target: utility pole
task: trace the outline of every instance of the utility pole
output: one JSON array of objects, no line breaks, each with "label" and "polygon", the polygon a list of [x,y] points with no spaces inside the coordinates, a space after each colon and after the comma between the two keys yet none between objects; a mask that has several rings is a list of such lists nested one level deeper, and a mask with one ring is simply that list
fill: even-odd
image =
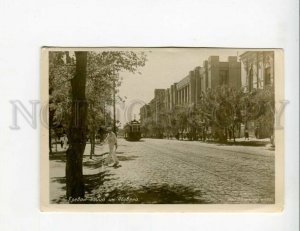
[{"label": "utility pole", "polygon": [[116,107],[115,102],[116,104],[115,99],[115,89],[116,88],[115,84],[116,86],[115,81],[117,80],[113,79],[113,131],[116,135]]}]

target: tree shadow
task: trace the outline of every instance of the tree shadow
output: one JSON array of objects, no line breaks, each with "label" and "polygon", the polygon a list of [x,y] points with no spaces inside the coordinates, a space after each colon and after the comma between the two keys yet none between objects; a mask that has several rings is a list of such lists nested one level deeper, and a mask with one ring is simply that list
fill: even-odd
[{"label": "tree shadow", "polygon": [[57,152],[50,155],[49,156],[49,160],[52,161],[62,162],[66,162],[66,152],[64,151],[62,152]]},{"label": "tree shadow", "polygon": [[[107,171],[100,172],[96,174],[86,175],[83,176],[84,180],[85,188],[86,195],[90,194],[95,190],[99,188],[99,186],[103,185],[105,181],[116,180],[115,178],[110,178],[115,174],[110,173],[110,171],[109,170],[105,170]],[[66,177],[56,177],[52,179],[52,182],[56,182],[60,184],[62,184],[61,185],[60,189],[64,190],[65,193],[66,191]],[[51,201],[53,203],[68,203],[66,196],[67,195],[63,195],[58,198]]]},{"label": "tree shadow", "polygon": [[234,142],[233,140],[231,141],[223,142],[213,141],[206,142],[208,143],[217,144],[219,146],[248,146],[259,147],[263,147],[270,143],[271,142],[265,141],[238,141]]},{"label": "tree shadow", "polygon": [[121,146],[125,147],[129,146],[125,144],[120,144],[117,146],[121,147]]},{"label": "tree shadow", "polygon": [[105,159],[101,159],[99,160],[91,161],[87,161],[83,162],[83,166],[88,168],[91,169],[96,169],[102,167],[104,163]]},{"label": "tree shadow", "polygon": [[[75,203],[84,204],[211,204],[212,202],[205,198],[206,194],[200,190],[179,184],[175,185],[161,184],[142,185],[137,187],[126,184],[120,185],[102,189],[101,188],[106,181],[113,181],[117,179],[112,178],[113,174],[108,170],[106,171],[90,175],[85,175],[84,178],[86,194],[86,197],[83,201]],[[65,189],[66,180],[65,177],[59,177],[52,180],[64,185],[61,189]],[[53,203],[69,203],[64,195],[59,198],[51,201]]]},{"label": "tree shadow", "polygon": [[140,157],[132,155],[130,156],[117,156],[118,160],[121,161],[129,161],[134,160]]},{"label": "tree shadow", "polygon": [[108,193],[102,192],[101,193],[93,196],[103,199],[95,203],[104,204],[207,204],[212,203],[202,197],[204,194],[199,190],[194,189],[183,185],[154,184],[137,187],[125,186],[121,188],[116,188]]},{"label": "tree shadow", "polygon": [[84,175],[84,177],[85,189],[87,193],[91,193],[92,191],[96,189],[100,186],[104,184],[103,183],[107,181],[114,180],[114,179],[110,177],[114,175],[115,174],[109,173],[111,171],[107,170],[96,174],[88,175]]}]

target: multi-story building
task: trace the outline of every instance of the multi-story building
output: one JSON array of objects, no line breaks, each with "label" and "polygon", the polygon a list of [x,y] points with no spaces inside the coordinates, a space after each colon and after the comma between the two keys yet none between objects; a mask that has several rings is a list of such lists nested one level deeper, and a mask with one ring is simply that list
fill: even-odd
[{"label": "multi-story building", "polygon": [[236,56],[229,56],[227,62],[222,62],[219,60],[219,56],[211,56],[206,60],[204,61],[202,67],[199,66],[190,71],[187,76],[178,82],[173,84],[168,89],[155,89],[154,98],[149,104],[142,107],[140,111],[140,116],[142,124],[150,120],[155,122],[155,124],[158,124],[165,118],[160,114],[172,111],[176,106],[192,106],[197,104],[201,97],[201,93],[206,91],[208,89],[214,89],[220,86],[225,85],[232,88],[241,88],[241,63],[238,61]]},{"label": "multi-story building", "polygon": [[197,104],[201,96],[201,92],[205,92],[209,88],[214,89],[219,86],[226,85],[232,88],[241,88],[241,63],[237,61],[237,56],[229,56],[227,62],[220,62],[219,57],[217,56],[210,56],[208,60],[204,61],[202,67],[198,66],[194,70],[190,71],[188,75],[177,83],[173,84],[171,87],[166,90],[166,109],[172,109],[176,105],[192,105]]},{"label": "multi-story building", "polygon": [[[154,92],[154,98],[147,104],[140,108],[140,119],[142,127],[149,123],[158,127],[160,126],[163,121],[165,109],[165,100],[166,90],[164,89],[155,89]],[[160,132],[157,132],[160,134],[150,134],[151,136],[156,137],[161,136]]]},{"label": "multi-story building", "polygon": [[242,78],[242,85],[246,90],[251,91],[254,89],[263,89],[267,86],[274,85],[274,51],[249,51],[240,55],[243,67],[241,76]]},{"label": "multi-story building", "polygon": [[203,66],[200,71],[201,79],[201,90],[204,91],[209,88],[214,89],[220,86],[225,85],[232,88],[241,88],[241,63],[237,61],[237,56],[229,56],[227,62],[222,62],[219,60],[219,56],[210,56],[208,60],[203,62]]},{"label": "multi-story building", "polygon": [[[245,91],[252,91],[255,89],[264,89],[269,86],[274,87],[274,77],[275,79],[274,70],[274,51],[249,51],[239,55],[242,62],[242,70],[241,74],[242,86]],[[263,125],[250,120],[244,125],[242,125],[242,130],[247,129],[250,136],[256,136],[257,138],[261,138],[270,137],[270,131],[266,130]]]},{"label": "multi-story building", "polygon": [[200,99],[201,93],[201,86],[200,71],[200,67],[196,67],[194,70],[190,71],[188,75],[176,84],[177,104],[178,105],[193,105],[198,103],[196,102]]}]

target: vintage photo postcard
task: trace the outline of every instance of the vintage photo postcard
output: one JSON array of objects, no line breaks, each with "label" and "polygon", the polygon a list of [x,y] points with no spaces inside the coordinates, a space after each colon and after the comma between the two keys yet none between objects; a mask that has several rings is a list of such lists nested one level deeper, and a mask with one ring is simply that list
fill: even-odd
[{"label": "vintage photo postcard", "polygon": [[41,115],[41,182],[41,211],[155,212],[280,212],[284,207],[283,167],[284,153],[284,100],[283,49],[194,48],[46,48],[41,48],[41,101],[43,108]]}]

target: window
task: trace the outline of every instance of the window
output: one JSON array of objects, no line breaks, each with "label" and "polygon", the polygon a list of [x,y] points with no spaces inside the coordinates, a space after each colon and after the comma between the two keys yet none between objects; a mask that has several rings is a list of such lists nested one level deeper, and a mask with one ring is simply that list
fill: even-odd
[{"label": "window", "polygon": [[265,68],[264,75],[264,85],[266,86],[271,84],[271,68],[269,67],[267,68]]},{"label": "window", "polygon": [[251,67],[249,74],[249,78],[248,76],[249,80],[248,78],[249,84],[248,82],[249,86],[249,91],[252,91],[253,89],[253,70]]},{"label": "window", "polygon": [[139,126],[137,125],[132,125],[132,132],[138,132],[139,130]]},{"label": "window", "polygon": [[228,77],[228,70],[220,70],[219,74],[220,72],[220,85],[228,85],[229,80]]}]

